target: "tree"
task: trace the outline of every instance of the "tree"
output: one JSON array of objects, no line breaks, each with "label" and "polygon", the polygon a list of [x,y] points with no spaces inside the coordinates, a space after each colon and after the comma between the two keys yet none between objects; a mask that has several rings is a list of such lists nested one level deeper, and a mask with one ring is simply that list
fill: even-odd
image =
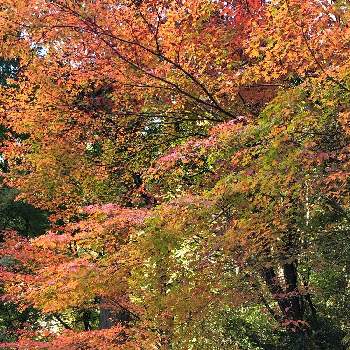
[{"label": "tree", "polygon": [[[3,232],[7,230],[15,230],[23,235],[30,236],[37,234],[43,233],[48,226],[47,215],[41,211],[21,201],[17,201],[16,197],[19,191],[3,186],[3,178],[0,177],[0,237],[1,243],[4,239]],[[12,340],[16,340],[16,332],[25,325],[29,323],[36,326],[39,316],[37,312],[31,308],[24,310],[19,310],[15,304],[7,301],[5,296],[0,309],[0,317],[1,321],[0,336],[1,342]],[[18,70],[18,60],[14,59],[10,60],[0,60],[0,85],[7,87],[7,78],[16,78],[16,73]],[[5,141],[10,131],[10,130],[2,125],[0,127],[0,140],[1,144]],[[7,161],[1,155],[1,163],[0,167],[2,172],[8,171]],[[5,258],[0,259],[0,265],[5,265],[11,261]],[[1,294],[3,294],[2,287],[1,285]]]},{"label": "tree", "polygon": [[[349,334],[346,317],[337,317],[348,305],[348,271],[346,237],[348,230],[349,109],[348,6],[345,2],[282,0],[265,4],[260,1],[118,1],[40,1],[15,2],[7,0],[2,8],[3,56],[20,58],[20,75],[2,93],[2,122],[16,133],[26,134],[26,139],[9,138],[4,150],[10,171],[5,177],[8,184],[19,189],[23,199],[52,213],[52,230],[35,240],[27,241],[11,233],[2,248],[2,255],[15,258],[3,272],[7,295],[24,305],[33,305],[47,314],[58,316],[62,328],[69,328],[61,336],[40,332],[28,334],[16,344],[17,348],[105,348],[214,349],[218,348],[275,349],[320,349],[345,348]],[[97,312],[110,314],[109,329],[95,330]],[[67,316],[75,312],[82,314],[83,333]],[[334,260],[339,261],[339,269],[331,268]],[[334,283],[340,288],[336,291],[330,286]]]}]

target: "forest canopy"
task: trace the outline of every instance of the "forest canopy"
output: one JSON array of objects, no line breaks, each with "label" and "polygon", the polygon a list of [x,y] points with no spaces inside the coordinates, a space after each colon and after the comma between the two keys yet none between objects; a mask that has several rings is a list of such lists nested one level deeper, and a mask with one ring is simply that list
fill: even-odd
[{"label": "forest canopy", "polygon": [[0,348],[6,350],[230,350],[350,350],[350,239],[350,1],[340,0],[1,0],[0,9]]}]

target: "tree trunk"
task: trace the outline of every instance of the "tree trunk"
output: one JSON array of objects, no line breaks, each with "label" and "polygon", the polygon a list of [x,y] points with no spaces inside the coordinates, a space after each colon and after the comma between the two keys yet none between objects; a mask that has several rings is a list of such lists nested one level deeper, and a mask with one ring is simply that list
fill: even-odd
[{"label": "tree trunk", "polygon": [[101,298],[100,303],[100,317],[99,328],[102,329],[107,329],[112,327],[114,323],[113,320],[113,316],[111,311],[106,304],[106,302],[104,298]]},{"label": "tree trunk", "polygon": [[281,320],[282,324],[291,325],[294,329],[297,322],[303,320],[303,312],[301,306],[301,297],[297,285],[297,271],[295,263],[287,263],[283,265],[283,271],[286,288],[282,287],[273,267],[270,267],[263,269],[262,275],[267,286],[272,295],[273,299],[277,302],[282,315]]}]

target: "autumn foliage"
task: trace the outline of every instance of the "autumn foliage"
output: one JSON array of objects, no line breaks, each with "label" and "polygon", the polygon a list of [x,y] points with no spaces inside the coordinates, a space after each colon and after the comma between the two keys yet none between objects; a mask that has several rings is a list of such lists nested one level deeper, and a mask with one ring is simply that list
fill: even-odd
[{"label": "autumn foliage", "polygon": [[23,310],[32,308],[38,312],[38,323],[18,325],[11,339],[3,339],[3,349],[165,349],[348,349],[350,332],[346,311],[349,304],[349,228],[350,114],[349,5],[348,1],[298,0],[248,1],[176,0],[90,0],[3,0],[0,6],[1,58],[19,64],[0,87],[0,122],[5,131],[1,139],[1,152],[7,167],[1,175],[4,186],[19,190],[17,198],[46,212],[50,219],[50,229],[34,238],[9,230],[3,230],[0,248],[1,299]]}]

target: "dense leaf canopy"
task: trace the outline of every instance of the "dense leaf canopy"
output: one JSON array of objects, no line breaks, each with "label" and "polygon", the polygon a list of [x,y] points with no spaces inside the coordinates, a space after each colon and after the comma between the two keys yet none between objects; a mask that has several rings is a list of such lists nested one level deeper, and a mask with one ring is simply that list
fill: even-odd
[{"label": "dense leaf canopy", "polygon": [[[0,309],[0,328],[12,328],[1,338],[3,349],[161,349],[165,350],[234,349],[350,349],[350,329],[347,311],[350,305],[349,187],[350,142],[350,5],[348,1],[308,0],[237,1],[207,0],[3,0],[0,6],[0,54],[3,63],[0,69],[1,176],[0,209],[0,272],[4,309]],[[15,317],[5,316],[11,309]]]}]

